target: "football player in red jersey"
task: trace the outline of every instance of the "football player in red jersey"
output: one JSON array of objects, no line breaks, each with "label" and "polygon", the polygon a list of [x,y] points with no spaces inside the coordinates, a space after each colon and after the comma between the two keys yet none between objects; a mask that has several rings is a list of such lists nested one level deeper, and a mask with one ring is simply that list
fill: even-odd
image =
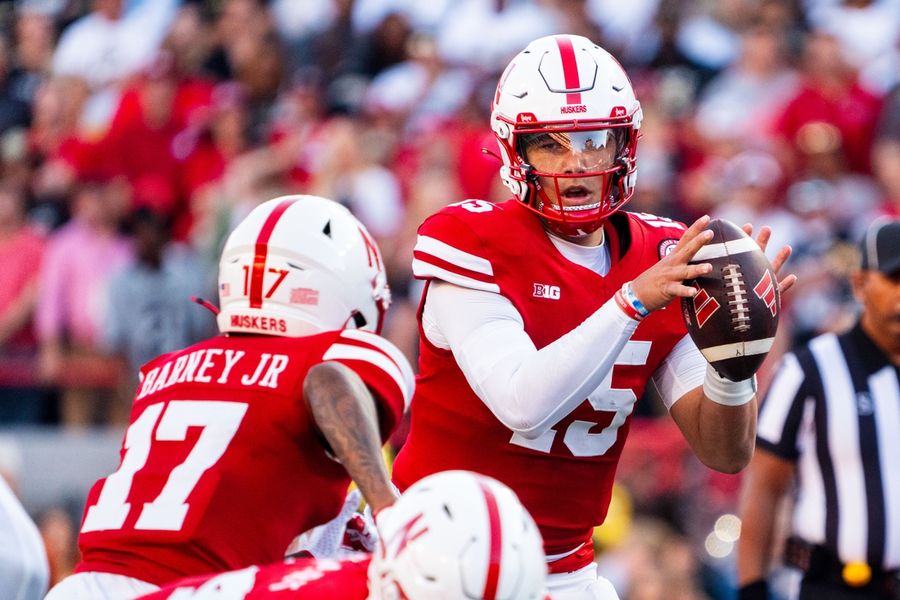
[{"label": "football player in red jersey", "polygon": [[[754,381],[726,381],[710,368],[688,335],[675,299],[696,294],[682,281],[710,271],[709,263],[688,264],[710,237],[705,216],[688,227],[665,218],[621,211],[633,194],[636,175],[636,150],[642,112],[626,73],[611,55],[584,37],[560,34],[535,40],[513,59],[499,80],[490,121],[501,151],[501,177],[516,198],[499,204],[474,199],[448,206],[420,225],[413,263],[414,274],[427,282],[419,312],[421,340],[418,378],[410,433],[394,464],[393,480],[403,489],[430,473],[450,469],[474,470],[497,478],[514,489],[541,529],[550,570],[548,585],[554,598],[617,598],[611,584],[597,577],[591,542],[592,529],[605,519],[617,464],[635,401],[651,381],[658,387],[674,419],[698,457],[713,469],[733,473],[746,466],[753,449],[756,410]],[[772,263],[777,272],[791,252],[785,246]],[[756,241],[764,248],[772,231],[763,227]],[[778,284],[782,292],[794,283],[791,275]]]},{"label": "football player in red jersey", "polygon": [[338,515],[352,477],[372,507],[381,509],[395,500],[381,455],[381,447],[403,414],[414,387],[411,367],[399,351],[377,333],[389,296],[379,250],[363,226],[339,203],[313,196],[287,196],[268,201],[255,208],[234,230],[225,244],[219,268],[220,311],[217,320],[222,335],[155,359],[142,368],[131,420],[122,445],[120,468],[94,485],[89,494],[78,541],[82,556],[74,574],[57,585],[48,596],[51,600],[128,599],[183,577],[264,564],[280,559],[294,536]]},{"label": "football player in red jersey", "polygon": [[496,480],[470,472],[450,471],[430,475],[411,487],[389,508],[380,512],[376,518],[382,538],[374,555],[361,554],[340,560],[292,559],[263,567],[251,567],[238,571],[176,582],[140,600],[196,600],[217,598],[232,600],[453,600],[468,598],[522,600],[543,600],[545,596],[545,566],[541,540],[536,525],[510,489]]}]

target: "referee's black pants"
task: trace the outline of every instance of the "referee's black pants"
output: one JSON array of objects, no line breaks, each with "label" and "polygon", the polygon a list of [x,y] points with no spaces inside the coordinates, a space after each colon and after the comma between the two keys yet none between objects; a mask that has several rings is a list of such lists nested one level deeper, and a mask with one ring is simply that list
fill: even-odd
[{"label": "referee's black pants", "polygon": [[801,584],[799,596],[799,600],[900,600],[900,587],[892,591],[875,589],[870,586],[858,589],[851,588],[845,585],[824,581],[812,581],[804,579]]}]

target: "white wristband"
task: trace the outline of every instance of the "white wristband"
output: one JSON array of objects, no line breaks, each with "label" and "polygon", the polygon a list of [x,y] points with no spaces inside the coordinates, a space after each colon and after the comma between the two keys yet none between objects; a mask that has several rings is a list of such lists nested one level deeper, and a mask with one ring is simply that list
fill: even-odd
[{"label": "white wristband", "polygon": [[720,376],[711,365],[707,364],[707,368],[703,385],[704,394],[709,400],[725,406],[740,406],[750,402],[756,393],[756,375],[748,379],[736,382],[727,379]]}]

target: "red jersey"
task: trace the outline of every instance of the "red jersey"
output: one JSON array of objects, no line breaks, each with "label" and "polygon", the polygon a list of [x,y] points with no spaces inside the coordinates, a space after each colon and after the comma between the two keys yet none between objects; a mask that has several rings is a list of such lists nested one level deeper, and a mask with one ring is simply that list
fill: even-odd
[{"label": "red jersey", "polygon": [[340,560],[326,560],[310,558],[291,559],[263,567],[251,567],[237,571],[182,580],[166,586],[158,592],[143,596],[136,600],[186,600],[211,597],[207,594],[226,592],[228,600],[366,600],[368,593],[367,569],[371,561],[371,555],[361,554],[359,556]]},{"label": "red jersey", "polygon": [[318,429],[303,399],[302,387],[309,368],[324,361],[339,361],[355,371],[367,385],[377,403],[383,441],[399,421],[413,388],[411,368],[400,352],[384,338],[365,331],[345,330],[298,338],[257,336],[221,336],[155,359],[143,367],[131,419],[120,454],[122,460],[117,472],[97,482],[89,493],[79,541],[83,559],[75,571],[95,571],[122,574],[160,585],[186,576],[225,571],[280,560],[293,537],[338,515],[351,480],[343,467],[325,452]]},{"label": "red jersey", "polygon": [[[612,371],[595,392],[538,439],[530,440],[507,429],[474,393],[450,351],[431,345],[421,328],[422,306],[419,310],[421,343],[417,387],[411,410],[410,434],[394,463],[393,477],[401,491],[428,474],[449,469],[467,469],[491,476],[511,486],[538,524],[548,555],[567,552],[590,538],[593,527],[603,522],[609,505],[616,467],[628,431],[633,404],[658,366],[686,332],[677,302],[644,318],[621,352]],[[427,280],[440,279],[461,286],[500,293],[516,307],[535,346],[541,349],[576,327],[612,297],[614,293],[665,255],[682,235],[685,226],[659,217],[622,212],[612,215],[604,227],[612,265],[605,277],[564,258],[550,240],[539,219],[517,200],[496,204],[475,200],[449,206],[422,223],[414,255],[414,274]]]}]

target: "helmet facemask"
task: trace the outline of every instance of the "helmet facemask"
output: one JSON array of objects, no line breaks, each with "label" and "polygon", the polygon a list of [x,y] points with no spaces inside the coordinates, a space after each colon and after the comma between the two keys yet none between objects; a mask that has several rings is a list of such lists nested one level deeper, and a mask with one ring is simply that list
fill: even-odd
[{"label": "helmet facemask", "polygon": [[551,230],[566,237],[576,237],[596,231],[609,216],[623,206],[631,197],[629,174],[634,172],[634,148],[637,136],[625,125],[617,127],[587,128],[547,128],[516,131],[513,137],[520,169],[512,169],[513,178],[520,174],[526,190],[524,203],[539,214]]}]

